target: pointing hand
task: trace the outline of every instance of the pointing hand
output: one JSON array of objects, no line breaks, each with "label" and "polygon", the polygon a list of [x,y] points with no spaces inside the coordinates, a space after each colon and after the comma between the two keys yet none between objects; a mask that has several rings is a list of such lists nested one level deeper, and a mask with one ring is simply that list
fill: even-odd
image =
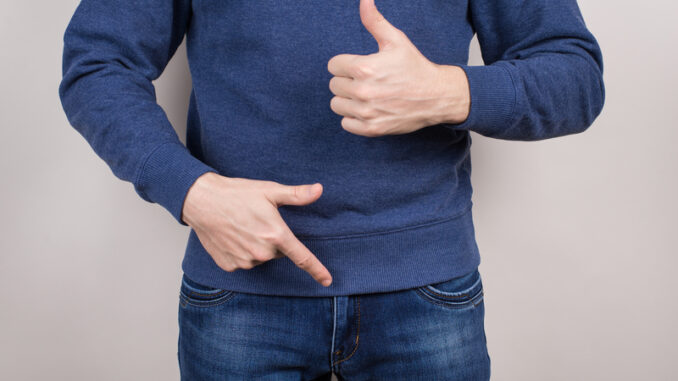
[{"label": "pointing hand", "polygon": [[296,266],[310,274],[319,283],[327,287],[332,281],[332,277],[328,270],[308,248],[298,240],[282,218],[277,209],[281,205],[306,205],[316,201],[322,192],[322,185],[285,185],[270,181],[221,176],[210,171],[198,178],[188,191],[182,211],[182,219],[194,229],[203,246],[218,266],[225,271],[231,272],[239,269],[248,270],[267,261],[285,257],[289,258]]},{"label": "pointing hand", "polygon": [[406,34],[392,25],[377,9],[373,0],[360,0],[360,10],[361,22],[378,44],[378,52],[367,55],[339,54],[328,61],[328,71],[335,76],[329,82],[330,91],[335,94],[330,103],[331,110],[344,117],[341,122],[342,127],[349,132],[368,137],[409,133],[424,127],[440,123],[461,123],[467,118],[470,108],[470,98],[468,81],[461,67],[436,64],[430,61],[415,47]]}]

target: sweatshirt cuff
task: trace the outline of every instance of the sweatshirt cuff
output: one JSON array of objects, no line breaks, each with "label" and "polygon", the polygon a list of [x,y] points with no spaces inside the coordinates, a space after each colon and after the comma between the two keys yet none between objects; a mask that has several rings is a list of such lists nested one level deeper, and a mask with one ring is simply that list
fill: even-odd
[{"label": "sweatshirt cuff", "polygon": [[464,122],[456,124],[447,124],[450,128],[472,130],[487,136],[492,136],[492,132],[509,127],[513,119],[516,100],[516,89],[509,70],[500,65],[487,65],[477,66],[459,65],[464,71],[468,79],[471,101],[469,115]]},{"label": "sweatshirt cuff", "polygon": [[189,189],[200,176],[208,171],[218,173],[218,171],[194,157],[182,143],[166,142],[156,147],[150,153],[142,167],[135,183],[135,190],[146,201],[158,203],[171,213],[174,218],[182,225],[189,226],[181,218],[184,202]]}]

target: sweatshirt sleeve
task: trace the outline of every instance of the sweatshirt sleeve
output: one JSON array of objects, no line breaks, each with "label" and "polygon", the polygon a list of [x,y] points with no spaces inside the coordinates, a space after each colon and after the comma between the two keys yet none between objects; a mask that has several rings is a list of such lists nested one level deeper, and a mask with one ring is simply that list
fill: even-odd
[{"label": "sweatshirt sleeve", "polygon": [[465,72],[469,82],[471,100],[470,113],[466,120],[458,124],[449,124],[451,128],[472,130],[484,136],[500,139],[530,141],[550,138],[582,132],[588,128],[600,113],[604,103],[603,62],[600,48],[595,38],[586,27],[576,0],[470,0],[469,16],[480,45],[484,66],[460,65]]},{"label": "sweatshirt sleeve", "polygon": [[182,41],[191,15],[190,0],[82,0],[77,7],[63,35],[62,78],[58,89],[61,102],[69,123],[83,136],[99,157],[105,161],[115,176],[133,184],[135,190],[142,199],[159,204],[171,213],[180,224],[187,226],[181,217],[185,197],[190,187],[198,177],[207,172],[218,172],[193,156],[179,138],[163,110],[156,102],[155,88],[152,81],[158,78]]}]

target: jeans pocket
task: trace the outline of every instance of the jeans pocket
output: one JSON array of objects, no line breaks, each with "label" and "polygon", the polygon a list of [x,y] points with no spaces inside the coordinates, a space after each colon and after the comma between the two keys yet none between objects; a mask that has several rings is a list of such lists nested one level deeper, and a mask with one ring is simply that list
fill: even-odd
[{"label": "jeans pocket", "polygon": [[422,299],[430,303],[448,308],[459,309],[472,307],[476,307],[483,302],[484,294],[481,276],[477,268],[467,274],[444,281],[421,286],[414,289],[415,293]]},{"label": "jeans pocket", "polygon": [[221,289],[203,285],[192,280],[184,274],[182,280],[180,290],[180,301],[182,306],[191,305],[197,307],[207,307],[220,305],[226,302],[238,293],[234,291]]}]

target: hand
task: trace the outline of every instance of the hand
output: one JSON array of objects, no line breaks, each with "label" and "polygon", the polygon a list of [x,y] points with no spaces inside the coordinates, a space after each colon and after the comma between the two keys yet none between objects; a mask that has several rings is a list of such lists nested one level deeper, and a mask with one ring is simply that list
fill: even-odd
[{"label": "hand", "polygon": [[339,54],[328,61],[328,71],[334,75],[329,84],[330,89],[336,96],[331,99],[330,107],[336,113],[345,117],[341,121],[342,127],[349,132],[367,137],[409,133],[424,127],[441,123],[461,123],[468,117],[470,106],[470,98],[468,80],[463,70],[459,66],[438,65],[428,60],[414,45],[404,33],[389,23],[377,9],[373,0],[360,0],[360,14],[362,23],[378,43],[379,52],[368,55]]},{"label": "hand", "polygon": [[249,269],[268,260],[288,256],[297,266],[306,271],[317,281],[325,286],[330,286],[332,279],[330,273],[318,259],[299,241],[288,227],[277,210],[278,205],[306,205],[317,200],[322,192],[322,184],[289,186],[270,181],[255,180],[222,176],[213,172],[208,172],[198,178],[188,191],[182,213],[182,219],[194,229],[202,244],[219,267],[230,272],[240,269]]}]

